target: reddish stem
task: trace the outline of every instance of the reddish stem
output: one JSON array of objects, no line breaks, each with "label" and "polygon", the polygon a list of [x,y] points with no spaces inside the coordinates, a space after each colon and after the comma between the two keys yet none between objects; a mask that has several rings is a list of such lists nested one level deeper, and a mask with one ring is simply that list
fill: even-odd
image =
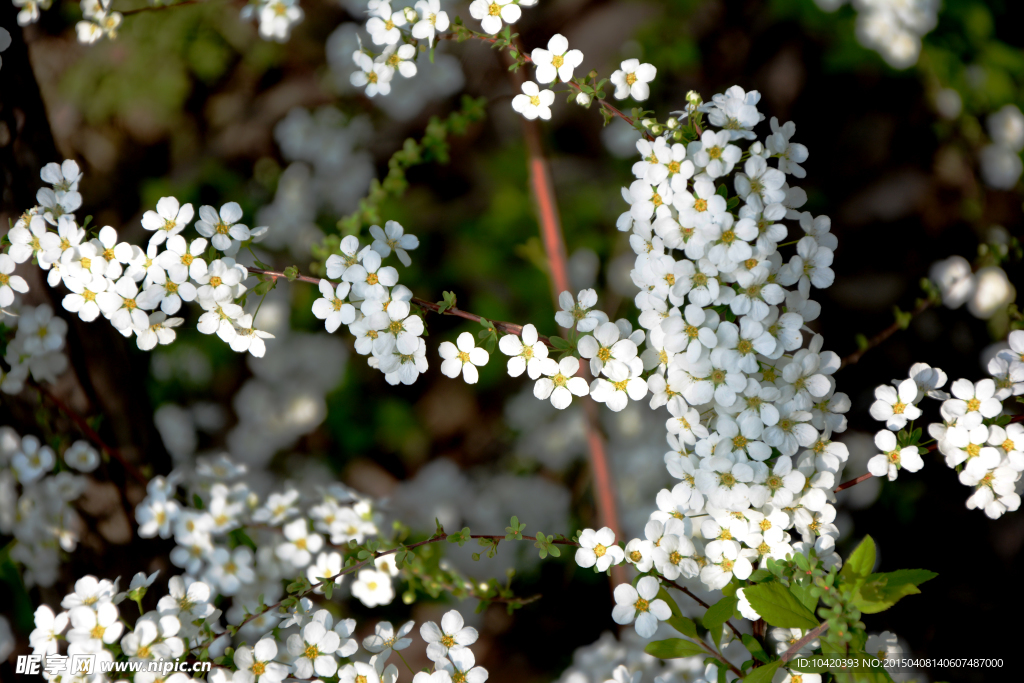
[{"label": "reddish stem", "polygon": [[115,448],[106,444],[100,435],[88,424],[87,420],[63,402],[41,384],[33,383],[37,390],[59,409],[63,413],[72,420],[83,434],[87,438],[120,463],[132,478],[144,486],[148,485],[148,479]]}]

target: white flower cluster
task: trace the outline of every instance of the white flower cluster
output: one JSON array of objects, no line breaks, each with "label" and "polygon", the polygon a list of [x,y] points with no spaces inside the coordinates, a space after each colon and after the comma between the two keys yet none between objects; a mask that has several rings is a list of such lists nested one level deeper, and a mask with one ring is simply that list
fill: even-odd
[{"label": "white flower cluster", "polygon": [[258,240],[267,230],[266,226],[252,230],[238,222],[243,215],[238,203],[230,202],[218,210],[203,205],[195,229],[204,236],[189,242],[180,234],[195,216],[191,204],[180,205],[174,197],[162,197],[155,210],[144,213],[142,227],[153,232],[146,250],[119,239],[116,229],[105,225],[93,238],[77,223],[74,213],[83,201],[77,189],[82,175],[76,162],[68,160],[59,165],[51,162],[42,169],[41,178],[53,186],[37,192],[38,205],[23,214],[8,234],[12,243],[8,254],[0,254],[0,300],[14,299],[11,290],[28,291],[24,279],[11,274],[14,264],[33,260],[48,274],[47,281],[52,288],[62,284],[71,292],[61,301],[64,308],[90,323],[102,314],[125,337],[135,336],[139,349],[147,350],[173,341],[183,318],[171,317],[181,309],[182,302],[196,301],[206,312],[197,320],[199,332],[217,335],[236,351],[261,356],[265,353],[264,339],[273,336],[254,327],[252,317],[237,303],[248,289],[242,282],[249,277],[247,268],[233,260],[243,242]]},{"label": "white flower cluster", "polygon": [[[169,476],[150,480],[146,498],[135,508],[140,537],[174,538],[177,546],[170,554],[170,561],[191,576],[200,577],[213,593],[235,598],[227,618],[239,623],[245,609],[254,612],[260,594],[269,602],[281,598],[281,580],[304,576],[312,583],[341,573],[343,557],[337,549],[353,540],[360,543],[379,534],[380,519],[372,501],[337,483],[323,487],[316,496],[304,497],[293,485],[271,493],[264,500],[239,479],[247,468],[222,455],[199,457],[191,477],[176,468]],[[351,588],[352,594],[368,606],[388,605],[395,596],[392,579],[399,573],[391,555],[377,559],[374,568],[360,569]],[[227,537],[238,530],[252,540],[256,550],[245,544],[231,548]],[[201,508],[181,504],[180,500],[194,500],[197,495],[203,503]],[[260,626],[276,619],[273,613],[268,613]],[[178,488],[184,484],[188,497],[179,497]]]},{"label": "white flower cluster", "polygon": [[982,177],[989,186],[996,189],[1009,190],[1015,187],[1024,169],[1020,154],[1024,147],[1024,115],[1016,105],[1008,104],[987,117],[987,126],[992,142],[980,150],[980,158]]},{"label": "white flower cluster", "polygon": [[412,384],[427,367],[423,319],[411,310],[412,291],[398,283],[398,272],[393,266],[383,266],[383,259],[393,253],[405,267],[412,264],[408,252],[419,246],[418,238],[405,232],[399,223],[389,220],[383,229],[372,225],[369,232],[375,241],[363,247],[356,236],[347,236],[340,243],[340,254],[331,255],[326,262],[327,278],[321,280],[319,286],[322,297],[314,302],[312,310],[315,316],[324,320],[326,331],[333,332],[345,323],[355,338],[355,349],[359,354],[369,356],[369,364],[385,373],[388,384]]},{"label": "white flower cluster", "polygon": [[[13,536],[15,540],[10,553],[12,559],[24,565],[23,577],[27,585],[51,586],[56,582],[63,552],[73,552],[77,546],[82,524],[71,503],[80,497],[86,486],[85,478],[68,471],[57,472],[57,453],[31,434],[21,437],[10,427],[4,425],[0,430],[0,535]],[[63,458],[68,467],[81,472],[91,472],[99,465],[99,455],[87,442],[77,441],[63,451]]]},{"label": "white flower cluster", "polygon": [[[751,129],[764,118],[756,110],[760,94],[734,87],[700,108],[714,127],[686,146],[664,137],[637,143],[642,158],[632,167],[637,180],[622,194],[631,208],[618,219],[619,229],[630,231],[636,261],[631,277],[640,290],[636,297],[643,334],[606,322],[591,291],[582,292],[576,301],[564,296],[558,323],[594,334],[579,341],[579,351],[602,376],[589,389],[595,399],[604,394],[611,409],[651,393],[651,408],[668,407],[666,467],[679,484],[659,493],[643,539],[632,539],[621,553],[610,530],[584,531],[577,562],[601,570],[624,559],[643,572],[653,571],[669,580],[698,578],[711,590],[721,589],[734,577],[747,578],[755,562],[815,549],[827,566],[838,564],[833,487],[849,451],[830,436],[845,429],[849,397],[835,391],[834,373],[839,367],[838,355],[822,349],[822,337],[814,335],[805,347],[805,323],[818,317],[820,306],[809,299],[810,290],[832,285],[832,255],[837,243],[828,218],[798,211],[807,195],[787,183],[787,176],[802,177],[807,149],[792,141],[795,125],[771,122],[771,134],[762,143]],[[622,624],[636,619],[637,632],[648,638],[668,613],[655,598],[658,578],[650,576],[628,592],[620,585],[613,619]],[[566,359],[550,382],[566,394],[587,392]],[[789,233],[783,219],[794,221],[804,234],[787,260],[778,249]],[[646,338],[646,351],[636,348]],[[738,145],[751,140],[745,152]]]},{"label": "white flower cluster", "polygon": [[[6,372],[0,366],[0,391],[10,394],[17,394],[21,392],[29,375],[37,382],[53,382],[68,368],[68,360],[63,351],[67,330],[67,322],[53,315],[53,309],[46,303],[36,307],[26,306],[7,309],[18,313],[6,318],[5,323],[9,326],[17,326],[15,335],[8,345],[4,360],[11,369]],[[0,269],[5,260],[10,259],[8,255],[0,254]],[[23,280],[17,276],[10,276],[9,284],[16,284],[16,280]],[[0,285],[0,298],[3,298],[3,287]],[[5,275],[0,275],[0,284],[4,282]]]},{"label": "white flower cluster", "polygon": [[[111,0],[81,0],[81,8],[84,19],[76,24],[76,30],[79,42],[85,44],[92,44],[105,37],[115,39],[123,18],[122,14],[111,9]],[[38,17],[38,10],[36,10],[36,20]]]},{"label": "white flower cluster", "polygon": [[955,255],[933,263],[929,271],[929,278],[938,288],[945,306],[955,309],[966,303],[968,311],[974,316],[981,319],[989,319],[1016,299],[1015,288],[1002,268],[996,265],[985,266],[974,273],[971,263],[963,256]]},{"label": "white flower cluster", "polygon": [[[169,661],[206,649],[212,657],[221,656],[231,642],[219,620],[223,612],[214,606],[215,590],[205,582],[178,575],[169,579],[167,593],[158,600],[156,609],[142,614],[131,628],[118,607],[127,598],[140,604],[159,574],[136,574],[127,591],[119,592],[119,578],[112,582],[89,575],[78,579],[73,590],[59,603],[63,611],[56,613],[46,604],[36,608],[30,642],[34,653],[49,657],[65,649],[66,655],[94,654],[99,662],[113,662],[115,646],[132,662]],[[205,676],[208,683],[279,683],[288,678],[335,677],[343,683],[396,683],[399,676],[397,665],[386,665],[392,652],[408,648],[413,642],[407,636],[416,624],[409,620],[396,631],[389,622],[380,622],[362,644],[369,657],[355,658],[360,648],[354,636],[357,626],[355,619],[335,619],[327,609],[315,609],[312,601],[303,597],[275,629],[272,620],[249,630],[255,646],[239,645],[232,655],[235,671],[219,666]],[[453,609],[444,615],[440,624],[425,622],[419,631],[427,646],[427,655],[434,663],[434,673],[418,672],[413,679],[416,683],[486,683],[488,671],[475,665],[475,658],[468,646],[477,641],[477,630],[464,626],[462,615]],[[157,680],[176,683],[196,681],[180,671],[161,678],[145,669],[134,674],[134,683],[152,683]],[[90,683],[106,683],[110,680],[98,664],[89,678]],[[46,667],[42,676],[49,681],[62,681],[63,670]],[[262,616],[249,623],[258,624]]]},{"label": "white flower cluster", "polygon": [[[880,53],[889,65],[898,70],[913,66],[918,60],[921,49],[921,38],[937,26],[940,0],[851,0],[851,4],[858,11],[856,29],[857,37],[861,44]],[[847,0],[815,0],[819,7],[830,12],[845,4]]]},{"label": "white flower cluster", "polygon": [[[994,519],[1020,507],[1020,497],[1015,489],[1024,468],[1024,427],[1003,415],[1002,401],[1024,393],[1024,330],[1011,332],[1009,339],[1010,348],[998,353],[988,364],[988,371],[992,378],[973,382],[968,379],[958,379],[949,387],[953,397],[941,392],[929,392],[930,397],[944,399],[940,410],[943,422],[930,424],[927,431],[938,443],[938,449],[949,467],[957,469],[961,483],[975,490],[967,501],[967,508],[983,510],[987,516]],[[929,373],[938,373],[943,383],[946,376],[919,364],[915,368],[924,367]]]}]

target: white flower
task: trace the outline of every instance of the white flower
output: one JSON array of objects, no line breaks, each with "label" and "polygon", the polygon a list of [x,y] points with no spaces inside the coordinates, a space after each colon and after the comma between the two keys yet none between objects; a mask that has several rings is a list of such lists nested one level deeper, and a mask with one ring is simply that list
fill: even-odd
[{"label": "white flower", "polygon": [[660,585],[658,579],[652,576],[645,576],[640,579],[635,588],[629,584],[620,584],[614,589],[615,606],[612,612],[612,618],[616,623],[624,625],[634,621],[637,634],[644,638],[652,638],[658,627],[658,621],[665,621],[671,617],[671,610],[664,600],[656,598]]},{"label": "white flower", "polygon": [[335,289],[329,280],[321,279],[318,286],[323,297],[313,302],[312,311],[317,318],[325,321],[325,330],[332,333],[336,331],[340,325],[354,322],[356,315],[356,309],[344,300],[352,286],[347,282],[340,282]]},{"label": "white flower", "polygon": [[[382,679],[380,674],[374,664],[378,662],[383,669],[383,660],[375,658],[371,658],[371,663],[355,662],[347,665],[339,672],[338,683],[381,683]],[[385,683],[394,683],[397,678],[397,668],[392,665],[390,668],[395,670],[394,678],[388,679],[386,669],[384,673]]]},{"label": "white flower", "polygon": [[16,264],[13,258],[7,254],[0,254],[0,308],[10,306],[14,300],[14,292],[27,293],[29,288],[27,282],[20,276],[13,274]]},{"label": "white flower", "polygon": [[316,676],[321,677],[333,676],[337,670],[337,662],[333,655],[338,649],[340,645],[340,637],[336,632],[329,630],[319,621],[314,620],[305,625],[302,629],[301,634],[292,634],[287,641],[287,650],[294,658],[294,677],[299,678],[311,678],[315,672]]},{"label": "white flower", "polygon": [[333,254],[326,260],[327,278],[334,280],[341,279],[347,269],[359,263],[360,259],[360,247],[358,239],[354,236],[350,235],[342,239],[340,245],[341,254]]},{"label": "white flower", "polygon": [[222,303],[230,300],[239,295],[236,290],[247,274],[246,270],[242,267],[237,265],[233,259],[229,258],[213,260],[203,274],[197,277],[193,276],[196,282],[200,284],[196,295],[200,303],[213,301]]},{"label": "white flower", "polygon": [[597,531],[590,529],[584,529],[579,538],[580,545],[575,554],[575,559],[578,565],[585,568],[595,567],[597,571],[603,572],[613,565],[620,564],[625,556],[623,551],[615,542],[614,532],[607,526]]},{"label": "white flower", "polygon": [[277,644],[273,637],[264,637],[257,642],[255,646],[251,648],[243,646],[236,649],[233,658],[234,663],[239,670],[234,673],[233,683],[280,683],[288,674],[288,666],[274,661],[278,651]]},{"label": "white flower", "polygon": [[65,612],[55,615],[52,609],[44,604],[35,609],[34,618],[35,627],[29,636],[29,642],[35,654],[48,655],[58,653],[58,636],[62,634],[69,624],[69,613]]},{"label": "white flower", "polygon": [[901,449],[898,448],[896,435],[887,430],[880,430],[875,437],[875,445],[883,452],[872,457],[867,464],[868,471],[876,477],[887,476],[890,481],[896,480],[900,469],[905,469],[911,472],[918,472],[924,465],[917,446],[908,446]]},{"label": "white flower", "polygon": [[103,313],[118,330],[125,330],[129,328],[143,328],[148,327],[149,320],[148,316],[143,309],[149,310],[154,308],[160,300],[160,292],[149,290],[140,294],[136,282],[130,277],[126,276],[118,280],[112,289],[96,294],[96,302]]},{"label": "white flower", "polygon": [[64,452],[63,456],[65,461],[71,468],[81,472],[91,472],[97,468],[99,463],[99,454],[89,443],[83,440],[77,440]]},{"label": "white flower", "polygon": [[154,233],[150,238],[150,244],[161,245],[169,238],[182,232],[192,220],[194,216],[194,211],[191,204],[180,205],[176,197],[163,197],[157,202],[156,211],[146,211],[141,220],[143,228]]},{"label": "white flower", "polygon": [[214,613],[214,606],[210,603],[211,593],[209,585],[201,581],[195,581],[187,577],[176,576],[169,578],[168,587],[168,593],[157,602],[157,611],[162,615],[177,615],[182,622],[188,623],[208,617]]},{"label": "white flower", "polygon": [[184,318],[174,317],[169,317],[160,310],[149,314],[148,326],[144,328],[134,328],[138,348],[142,350],[152,350],[157,344],[164,345],[172,343],[176,337],[175,328],[179,326],[184,322]]},{"label": "white flower", "polygon": [[83,175],[77,163],[73,160],[64,160],[60,165],[55,162],[50,162],[43,167],[40,172],[40,177],[43,181],[52,185],[55,191],[77,191],[79,182]]},{"label": "white flower", "polygon": [[442,616],[440,627],[434,622],[426,622],[421,625],[420,632],[421,637],[427,644],[426,655],[434,662],[443,661],[451,648],[464,648],[476,642],[479,636],[476,628],[465,626],[463,618],[457,610],[450,610]]},{"label": "white flower", "polygon": [[503,21],[508,24],[516,23],[521,16],[521,8],[511,0],[473,0],[469,8],[471,16],[475,19],[479,20],[484,31],[490,34],[496,34],[501,30]]},{"label": "white flower", "polygon": [[548,121],[552,115],[550,107],[554,101],[554,92],[549,89],[541,90],[535,82],[527,81],[522,84],[522,94],[516,95],[512,101],[512,108],[523,115],[527,119],[531,120],[539,117]]},{"label": "white flower", "polygon": [[449,342],[442,342],[439,346],[439,355],[444,359],[441,365],[441,373],[451,378],[455,378],[461,372],[466,383],[471,384],[477,383],[479,376],[477,368],[486,365],[489,359],[488,351],[476,346],[472,333],[462,332],[457,339],[457,346]]},{"label": "white flower", "polygon": [[420,245],[417,237],[413,235],[406,235],[402,226],[395,221],[387,221],[383,230],[377,225],[370,226],[369,232],[375,238],[371,246],[384,259],[394,250],[401,263],[407,267],[411,265],[411,259],[406,251],[415,249]]},{"label": "white flower", "polygon": [[301,21],[304,16],[304,12],[298,5],[296,0],[270,0],[260,10],[259,18],[260,22],[259,33],[265,39],[283,43],[288,39],[292,27]]},{"label": "white flower", "polygon": [[208,243],[206,239],[198,238],[189,243],[180,235],[176,235],[167,239],[165,251],[161,252],[157,258],[159,265],[166,270],[171,280],[178,283],[183,283],[189,277],[197,281],[207,273],[207,265],[202,256],[206,249]]},{"label": "white flower", "polygon": [[913,378],[904,380],[895,388],[889,385],[881,385],[876,388],[875,393],[876,401],[871,405],[870,413],[873,418],[880,421],[884,420],[888,429],[895,431],[903,429],[909,421],[915,420],[921,416],[922,412],[914,403],[918,395],[918,385]]},{"label": "white flower", "polygon": [[448,659],[435,660],[435,669],[444,670],[450,675],[452,680],[459,680],[468,683],[485,683],[488,677],[488,671],[482,667],[475,666],[475,657],[470,649],[462,647],[450,649],[448,653]]},{"label": "white flower", "polygon": [[297,567],[304,567],[312,561],[312,553],[318,552],[323,544],[323,538],[318,534],[309,531],[307,520],[303,518],[299,518],[282,527],[286,541],[278,545],[275,552],[280,559],[288,561]]},{"label": "white flower", "polygon": [[412,639],[406,637],[413,629],[415,622],[411,620],[404,623],[396,632],[390,622],[380,622],[376,625],[374,634],[366,637],[363,641],[363,647],[371,653],[378,654],[381,661],[386,660],[390,655],[392,650],[403,650],[412,644]]},{"label": "white flower", "polygon": [[199,211],[200,220],[195,223],[196,230],[203,236],[210,239],[213,247],[230,255],[237,250],[240,242],[250,239],[250,232],[248,227],[237,222],[242,218],[242,210],[237,202],[228,202],[221,207],[219,214],[213,206],[202,206]]},{"label": "white flower", "polygon": [[401,32],[398,27],[406,25],[406,18],[404,12],[400,11],[392,12],[390,2],[380,2],[371,12],[371,16],[367,21],[365,26],[375,45],[392,45],[398,43],[401,38]]},{"label": "white flower", "polygon": [[357,578],[351,589],[352,595],[358,599],[367,607],[372,607],[389,604],[394,599],[394,591],[390,577],[387,573],[372,569],[363,569],[358,572]]},{"label": "white flower", "polygon": [[48,231],[46,222],[43,217],[38,215],[32,217],[27,227],[20,222],[11,229],[8,235],[11,245],[7,258],[11,258],[17,263],[23,263],[35,255],[37,256],[59,247],[60,241],[58,235]]},{"label": "white flower", "polygon": [[656,76],[657,70],[652,64],[641,64],[638,59],[627,59],[621,63],[620,69],[613,72],[610,79],[615,88],[615,99],[624,99],[629,96],[638,101],[646,100],[650,93],[649,84]]},{"label": "white flower", "polygon": [[535,48],[530,55],[536,67],[536,78],[539,83],[550,83],[558,79],[567,83],[572,79],[574,69],[580,65],[583,59],[583,53],[577,49],[569,50],[567,38],[560,34],[556,34],[549,39],[547,49]]},{"label": "white flower", "polygon": [[[365,92],[368,97],[373,97],[378,94],[389,95],[391,88],[390,82],[394,74],[394,69],[382,62],[375,62],[369,55],[357,50],[353,55],[353,61],[360,70],[352,73],[349,81],[356,87],[367,87]],[[329,270],[328,277],[333,277]]]},{"label": "white flower", "polygon": [[595,379],[590,386],[590,393],[595,401],[606,404],[611,411],[618,412],[625,408],[629,399],[639,401],[647,394],[648,388],[647,383],[640,375],[643,363],[636,358],[632,364],[614,363],[607,366],[602,370],[606,378],[602,377]]},{"label": "white flower", "polygon": [[362,254],[361,263],[349,267],[344,271],[343,280],[352,283],[352,294],[356,297],[364,299],[383,299],[388,295],[384,287],[392,287],[398,283],[398,274],[396,268],[389,266],[381,267],[382,259],[378,252],[371,250],[365,250]]},{"label": "white flower", "polygon": [[[426,371],[428,367],[426,356],[426,342],[420,337],[410,334],[408,338],[417,340],[417,346],[410,354],[402,353],[396,344],[382,354],[375,357],[379,363],[379,369],[385,373],[385,380],[392,385],[400,383],[407,385],[414,383],[418,375]],[[408,326],[411,320],[407,320],[402,324]],[[417,319],[417,315],[409,317]]]},{"label": "white flower", "polygon": [[740,554],[740,543],[727,540],[716,540],[709,543],[705,549],[708,564],[702,567],[700,575],[702,582],[712,589],[720,589],[729,583],[734,575],[741,580],[746,579],[752,572],[752,566],[748,558]]},{"label": "white flower", "polygon": [[243,585],[254,583],[256,576],[252,566],[253,560],[253,552],[248,546],[240,545],[233,550],[223,547],[216,547],[208,558],[209,568],[205,578],[212,585],[217,586],[217,591],[223,595],[228,596],[236,595]]},{"label": "white flower", "polygon": [[11,460],[11,465],[20,483],[27,484],[34,482],[52,469],[56,462],[54,451],[48,446],[42,444],[38,438],[33,435],[27,435],[22,438],[20,447]]},{"label": "white flower", "polygon": [[592,332],[600,322],[607,322],[607,318],[601,311],[591,310],[597,303],[597,295],[595,289],[586,289],[580,291],[578,295],[578,304],[569,291],[563,291],[559,296],[558,302],[562,310],[555,313],[555,321],[562,327],[572,329],[575,325],[577,330],[581,332]]},{"label": "white flower", "polygon": [[105,644],[110,645],[119,638],[123,630],[123,625],[118,621],[119,615],[117,607],[111,602],[106,602],[96,606],[95,610],[89,606],[79,606],[70,610],[69,615],[72,628],[67,635],[68,644],[76,644],[81,652],[100,652]]},{"label": "white flower", "polygon": [[590,359],[590,371],[596,378],[608,366],[625,366],[637,356],[637,343],[629,338],[619,339],[621,332],[616,323],[609,322],[601,324],[594,329],[593,334],[582,337],[578,343],[578,350],[582,358]]},{"label": "white flower", "polygon": [[967,379],[958,379],[951,386],[951,391],[954,397],[944,402],[942,408],[944,413],[954,418],[968,418],[966,423],[972,426],[981,422],[983,418],[992,418],[998,415],[1002,409],[1002,404],[995,396],[996,389],[995,382],[990,379],[983,379],[975,384]]},{"label": "white flower", "polygon": [[541,361],[548,357],[548,350],[546,345],[539,341],[539,337],[534,324],[526,324],[522,329],[521,338],[515,335],[504,335],[499,341],[499,349],[506,355],[511,356],[507,364],[508,374],[513,377],[519,377],[525,370],[530,378],[536,380],[541,375]]},{"label": "white flower", "polygon": [[[342,558],[340,553],[336,552],[320,552],[315,561],[306,570],[306,575],[311,584],[326,583],[323,579],[331,579],[331,577],[337,577],[332,582],[335,587],[340,586],[344,578],[344,575],[340,575],[342,571]],[[319,594],[324,594],[324,586],[318,586],[313,590]]]},{"label": "white flower", "polygon": [[891,632],[884,630],[881,634],[868,636],[864,649],[867,655],[881,659],[898,658],[903,652],[902,648],[898,643],[897,636]]},{"label": "white flower", "polygon": [[572,356],[568,356],[557,362],[550,358],[542,359],[540,367],[541,374],[546,376],[537,380],[534,387],[534,395],[539,399],[543,400],[550,397],[552,405],[560,410],[569,406],[572,400],[572,395],[583,396],[589,394],[589,388],[585,379],[575,376],[579,369],[579,360]]},{"label": "white flower", "polygon": [[419,0],[414,7],[419,12],[421,19],[412,26],[412,36],[419,40],[427,39],[431,48],[437,31],[446,31],[449,26],[449,19],[447,13],[440,10],[440,0]]}]

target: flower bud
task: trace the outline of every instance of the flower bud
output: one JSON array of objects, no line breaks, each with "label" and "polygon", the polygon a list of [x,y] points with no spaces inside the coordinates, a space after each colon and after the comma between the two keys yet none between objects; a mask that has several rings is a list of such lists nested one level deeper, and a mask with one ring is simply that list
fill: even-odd
[{"label": "flower bud", "polygon": [[666,122],[667,127],[671,130],[674,130],[679,124],[678,119],[674,117],[670,117]]},{"label": "flower bud", "polygon": [[700,106],[703,102],[702,97],[695,91],[692,90],[687,93],[686,98],[687,102],[694,107]]},{"label": "flower bud", "polygon": [[403,11],[407,22],[414,23],[418,21],[418,15],[416,11],[411,7],[405,7]]},{"label": "flower bud", "polygon": [[576,101],[580,106],[589,107],[591,100],[591,96],[588,94],[583,92],[579,92],[576,97]]}]

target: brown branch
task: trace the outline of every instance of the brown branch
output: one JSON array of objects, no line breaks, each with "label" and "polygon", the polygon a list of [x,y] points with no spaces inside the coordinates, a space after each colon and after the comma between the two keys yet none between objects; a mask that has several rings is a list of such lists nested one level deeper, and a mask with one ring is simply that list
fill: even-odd
[{"label": "brown branch", "polygon": [[[517,336],[522,336],[523,325],[501,321],[491,320],[455,307],[449,307],[441,313],[439,304],[419,298],[413,297],[409,302],[423,310],[444,315],[453,316],[476,322],[488,321],[499,331]],[[275,280],[288,277],[285,273],[253,267],[246,268],[250,273],[264,275]],[[290,279],[313,284],[319,284],[321,278],[299,275]],[[555,347],[549,338],[538,335],[540,341],[550,348]]]},{"label": "brown branch", "polygon": [[787,649],[781,656],[781,661],[785,663],[792,659],[804,646],[825,632],[828,628],[828,622],[826,621],[813,629]]},{"label": "brown branch", "polygon": [[[898,331],[906,328],[897,320],[891,325],[880,332],[870,339],[865,347],[843,358],[840,366],[840,370],[849,365],[857,363],[864,354],[870,350],[878,346]],[[919,315],[930,307],[933,303],[928,299],[922,299],[910,314],[911,319]]]},{"label": "brown branch", "polygon": [[115,448],[106,444],[100,435],[88,424],[87,420],[58,398],[41,384],[30,380],[30,382],[39,392],[43,396],[55,405],[59,411],[63,413],[72,420],[85,437],[120,463],[132,478],[144,486],[148,485],[148,479]]},{"label": "brown branch", "polygon": [[206,4],[206,0],[182,0],[184,1],[171,4],[144,7],[118,12],[123,16],[127,16],[139,14],[145,12],[163,10],[189,5],[200,4]]},{"label": "brown branch", "polygon": [[[691,591],[690,589],[664,577],[659,577],[662,583],[664,583],[684,593],[695,601],[706,610],[710,608],[710,605],[704,601]],[[730,621],[726,621],[726,623],[736,636],[738,638],[742,638],[742,634]]]}]

